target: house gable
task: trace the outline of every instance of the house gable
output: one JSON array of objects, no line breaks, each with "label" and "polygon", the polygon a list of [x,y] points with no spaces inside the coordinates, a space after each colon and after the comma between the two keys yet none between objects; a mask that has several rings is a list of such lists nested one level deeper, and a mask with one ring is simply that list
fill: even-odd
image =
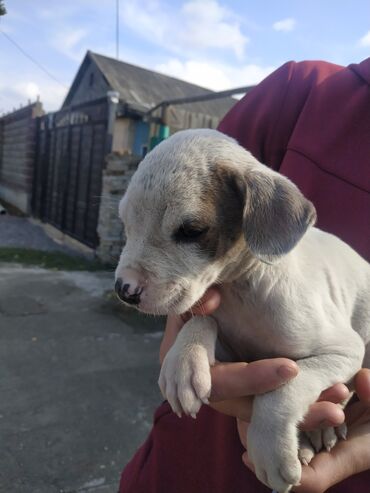
[{"label": "house gable", "polygon": [[106,78],[97,65],[95,61],[88,51],[78,71],[62,106],[64,108],[104,97],[111,88]]}]

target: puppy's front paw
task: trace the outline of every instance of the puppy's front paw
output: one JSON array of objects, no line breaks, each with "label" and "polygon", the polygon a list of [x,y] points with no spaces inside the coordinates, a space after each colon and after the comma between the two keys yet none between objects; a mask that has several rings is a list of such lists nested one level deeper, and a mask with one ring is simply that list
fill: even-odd
[{"label": "puppy's front paw", "polygon": [[192,344],[186,346],[179,351],[174,345],[164,359],[158,382],[163,396],[167,399],[173,410],[180,418],[183,412],[188,415],[195,417],[200,408],[203,403],[208,403],[208,398],[211,391],[211,381],[210,366],[206,349],[200,345],[196,344]]},{"label": "puppy's front paw", "polygon": [[301,434],[300,441],[300,447],[299,456],[302,464],[307,465],[317,452],[318,453],[323,450],[330,452],[337,442],[341,439],[345,440],[347,435],[347,425],[344,423],[338,427],[328,427],[305,432]]},{"label": "puppy's front paw", "polygon": [[275,429],[269,429],[269,427],[261,427],[253,425],[253,420],[248,430],[247,447],[249,457],[252,461],[255,468],[255,473],[259,480],[272,489],[280,493],[286,493],[294,486],[299,484],[302,471],[297,452],[297,441],[296,432],[294,427],[288,432],[278,435]]}]

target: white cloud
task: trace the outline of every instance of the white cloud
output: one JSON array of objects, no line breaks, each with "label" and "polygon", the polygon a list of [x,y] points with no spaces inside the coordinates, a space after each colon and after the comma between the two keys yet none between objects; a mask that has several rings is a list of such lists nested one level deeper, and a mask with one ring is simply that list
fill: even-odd
[{"label": "white cloud", "polygon": [[250,64],[242,65],[237,67],[217,62],[213,63],[208,61],[189,60],[182,62],[178,59],[172,59],[167,62],[162,64],[158,64],[154,69],[161,72],[216,91],[232,88],[257,84],[259,82],[272,72],[277,67],[269,66],[262,66],[254,64]]},{"label": "white cloud", "polygon": [[370,47],[370,29],[360,40],[359,42],[360,46],[365,47]]},{"label": "white cloud", "polygon": [[230,80],[220,67],[215,64],[193,60],[189,60],[185,62],[182,62],[178,59],[172,59],[167,62],[162,64],[158,64],[154,69],[160,72],[201,86],[207,88],[215,90],[221,90],[229,86]]},{"label": "white cloud", "polygon": [[22,77],[23,81],[19,82],[19,73],[12,74],[8,72],[4,78],[0,73],[0,114],[6,112],[13,111],[13,108],[18,108],[27,104],[28,100],[35,101],[38,95],[46,111],[51,111],[59,109],[65,97],[67,90],[55,82],[49,80],[41,74],[39,77],[34,74],[24,74]]},{"label": "white cloud", "polygon": [[31,82],[22,82],[15,85],[14,88],[17,93],[24,96],[32,101],[36,100],[36,99],[40,94],[40,89],[38,85],[34,82],[30,81]]},{"label": "white cloud", "polygon": [[281,31],[286,32],[292,31],[295,28],[296,24],[296,20],[293,18],[288,18],[278,21],[273,24],[273,29],[277,31]]},{"label": "white cloud", "polygon": [[[165,32],[171,24],[171,20],[165,10],[160,7],[156,2],[133,0],[129,2],[124,2],[121,8],[121,21],[133,31],[137,33],[142,37],[152,41],[158,44],[166,44]],[[167,44],[172,43],[172,40],[168,39]]]},{"label": "white cloud", "polygon": [[82,59],[86,51],[85,45],[80,43],[88,36],[88,31],[80,28],[76,29],[68,29],[64,28],[64,29],[55,34],[51,40],[51,44],[61,53],[73,60],[80,62]]},{"label": "white cloud", "polygon": [[245,54],[245,47],[249,40],[241,31],[237,18],[231,11],[223,7],[215,0],[189,0],[182,5],[180,12],[176,12],[166,7],[161,3],[151,0],[132,0],[128,2],[124,2],[122,6],[121,19],[126,26],[143,38],[167,50],[183,56],[213,50],[222,50],[233,53],[240,60]]},{"label": "white cloud", "polygon": [[188,44],[195,49],[201,49],[215,48],[226,49],[234,52],[240,60],[243,56],[245,51],[245,47],[249,40],[241,31],[239,26],[232,13],[223,7],[214,0],[202,0],[204,1],[191,0],[183,5],[181,18],[185,20],[184,29],[179,32],[185,47]]}]

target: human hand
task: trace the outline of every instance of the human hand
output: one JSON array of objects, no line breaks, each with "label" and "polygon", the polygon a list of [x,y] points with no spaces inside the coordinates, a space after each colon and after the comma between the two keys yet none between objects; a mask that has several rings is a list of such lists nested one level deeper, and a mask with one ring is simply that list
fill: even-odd
[{"label": "human hand", "polygon": [[[273,358],[254,362],[249,364],[245,363],[237,363],[217,364],[211,368],[212,388],[210,399],[210,406],[217,410],[245,422],[250,420],[254,395],[270,391],[280,386],[298,374],[298,368],[294,361],[283,358]],[[343,422],[344,414],[335,403],[344,399],[349,393],[344,385],[337,385],[322,396],[323,400],[313,404],[306,418],[306,426],[313,428],[317,427],[321,424],[337,426]],[[186,320],[187,314],[183,317],[169,316],[160,350],[160,359],[161,363],[174,342],[178,333]],[[209,315],[217,308],[221,300],[220,294],[216,288],[210,288],[200,302],[192,308],[192,313],[196,315]]]},{"label": "human hand", "polygon": [[[346,407],[346,420],[348,428],[348,441],[338,443],[330,453],[324,452],[317,454],[308,466],[304,466],[301,485],[293,490],[299,493],[322,493],[331,486],[352,475],[370,468],[370,370],[362,369],[356,377],[356,392],[361,400]],[[298,369],[293,361],[282,358],[257,361],[249,364],[245,363],[217,364],[211,369],[212,379],[212,393],[210,399],[210,406],[219,411],[237,418],[238,429],[241,440],[244,445],[252,410],[253,395],[270,391],[297,375]],[[301,428],[308,430],[326,426],[338,426],[344,421],[344,413],[336,404],[348,397],[348,388],[342,384],[338,384],[323,392],[318,402],[311,407]],[[161,362],[175,340],[177,335],[187,318],[187,317],[169,317],[160,352]],[[194,315],[209,315],[217,308],[221,300],[219,292],[215,288],[211,288],[196,307],[191,310]],[[253,466],[249,461],[247,453],[242,457],[246,465],[253,470]]]},{"label": "human hand", "polygon": [[[332,486],[355,474],[370,469],[370,369],[361,369],[355,377],[355,388],[359,401],[350,403],[345,410],[348,432],[346,441],[341,441],[329,452],[323,451],[316,455],[308,466],[303,466],[301,484],[293,489],[296,493],[322,493]],[[239,421],[238,426],[240,436],[246,436],[247,430],[247,424]],[[253,471],[253,465],[249,460],[247,452],[243,454],[243,462]]]}]

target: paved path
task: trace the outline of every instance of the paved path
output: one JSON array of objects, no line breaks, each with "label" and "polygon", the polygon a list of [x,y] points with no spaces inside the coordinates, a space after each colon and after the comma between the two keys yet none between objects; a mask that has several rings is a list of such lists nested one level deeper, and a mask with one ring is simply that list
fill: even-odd
[{"label": "paved path", "polygon": [[161,400],[157,387],[158,365],[158,351],[161,335],[161,326],[154,326],[154,319],[141,319],[132,311],[123,311],[111,293],[112,273],[58,272],[9,264],[0,264],[0,491],[16,493],[116,493],[121,469],[150,430],[153,410]]},{"label": "paved path", "polygon": [[4,215],[0,215],[0,247],[14,247],[27,248],[45,251],[60,251],[66,253],[82,255],[81,253],[62,244],[55,241],[45,233],[41,226],[32,223],[25,217],[19,217],[6,214]]}]

